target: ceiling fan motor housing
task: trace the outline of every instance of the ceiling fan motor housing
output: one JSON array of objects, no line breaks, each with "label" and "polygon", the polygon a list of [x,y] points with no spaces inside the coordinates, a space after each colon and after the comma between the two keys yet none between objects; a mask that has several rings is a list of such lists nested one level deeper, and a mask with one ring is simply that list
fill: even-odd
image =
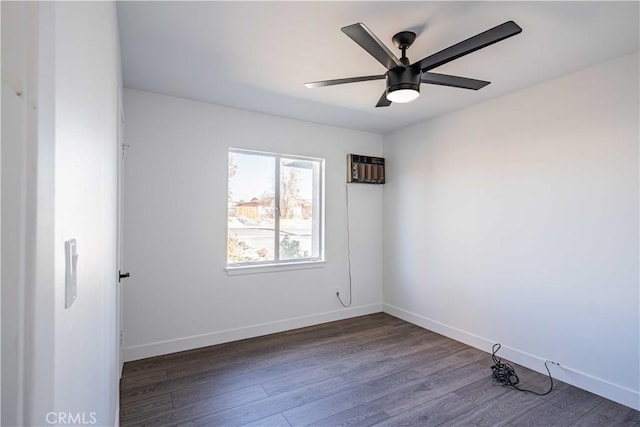
[{"label": "ceiling fan motor housing", "polygon": [[420,91],[421,75],[421,70],[413,67],[397,67],[388,71],[386,79],[387,83],[387,94],[394,91],[404,89],[414,90],[418,92]]}]

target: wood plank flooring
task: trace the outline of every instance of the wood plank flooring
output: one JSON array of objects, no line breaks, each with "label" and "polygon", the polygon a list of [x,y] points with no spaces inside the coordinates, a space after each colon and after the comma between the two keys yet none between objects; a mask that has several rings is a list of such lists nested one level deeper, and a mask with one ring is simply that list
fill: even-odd
[{"label": "wood plank flooring", "polygon": [[[639,412],[558,381],[551,394],[541,397],[497,385],[491,378],[491,360],[488,354],[383,313],[371,315],[235,342],[126,363],[121,382],[120,424],[124,426],[144,425],[215,426],[424,426],[511,425],[640,426]],[[524,386],[542,391],[546,390],[549,378],[515,364],[516,370]]]}]

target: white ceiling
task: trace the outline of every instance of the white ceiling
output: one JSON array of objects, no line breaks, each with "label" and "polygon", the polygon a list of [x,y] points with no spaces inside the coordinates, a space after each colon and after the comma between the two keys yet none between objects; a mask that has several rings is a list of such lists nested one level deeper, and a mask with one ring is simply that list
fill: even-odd
[{"label": "white ceiling", "polygon": [[[639,50],[639,2],[384,2],[118,2],[118,9],[125,87],[138,89],[331,125],[383,133],[499,96]],[[413,62],[508,20],[513,20],[524,29],[522,33],[433,70],[438,72],[491,81],[490,86],[474,91],[423,84],[419,99],[409,104],[394,104],[387,108],[373,108],[386,86],[383,80],[312,89],[305,88],[303,82],[385,73],[384,68],[342,32],[341,27],[358,22],[364,23],[393,51],[399,53],[390,41],[394,33],[411,29],[419,35],[407,54]]]}]

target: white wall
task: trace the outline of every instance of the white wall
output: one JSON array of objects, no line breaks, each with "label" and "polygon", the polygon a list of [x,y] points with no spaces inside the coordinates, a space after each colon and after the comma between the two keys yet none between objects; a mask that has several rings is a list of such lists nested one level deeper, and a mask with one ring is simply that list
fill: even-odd
[{"label": "white wall", "polygon": [[45,421],[44,414],[53,409],[54,345],[53,246],[54,142],[53,119],[54,3],[18,2],[5,2],[1,4],[2,16],[2,183],[2,236],[4,268],[2,272],[2,425],[42,425]]},{"label": "white wall", "polygon": [[[129,360],[314,324],[382,310],[382,187],[370,185],[354,185],[350,188],[353,276],[353,304],[351,309],[342,309],[334,295],[337,286],[344,297],[348,294],[345,190],[347,153],[379,155],[382,149],[382,136],[374,134],[326,126],[126,89],[124,99],[126,143],[132,146],[127,150],[125,180],[125,266],[131,275],[124,287],[125,358]],[[226,264],[227,164],[229,147],[311,156],[326,159],[326,264],[324,268],[227,277],[224,269]]]},{"label": "white wall", "polygon": [[[116,198],[118,91],[121,85],[118,31],[114,2],[60,2],[55,4],[55,283],[55,411],[83,413],[88,421],[93,411],[99,425],[114,425],[118,401],[118,366],[116,346],[116,304],[115,295],[117,279],[116,254]],[[77,299],[69,309],[64,308],[64,241],[73,238],[77,239],[78,261]]]},{"label": "white wall", "polygon": [[551,369],[554,376],[639,409],[639,225],[638,145],[639,141],[638,54],[633,54],[384,136],[384,153],[388,163],[387,183],[384,189],[384,299],[386,311],[488,351],[494,341],[503,343],[502,355],[541,371],[546,357],[565,366]]}]

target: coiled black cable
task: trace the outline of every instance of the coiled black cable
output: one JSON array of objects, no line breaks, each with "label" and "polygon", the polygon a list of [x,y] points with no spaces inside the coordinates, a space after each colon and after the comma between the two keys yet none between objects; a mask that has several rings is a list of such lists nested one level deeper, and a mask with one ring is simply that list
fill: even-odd
[{"label": "coiled black cable", "polygon": [[545,361],[545,367],[548,373],[550,382],[550,389],[544,393],[540,393],[530,390],[520,388],[517,386],[520,382],[514,368],[509,363],[502,363],[502,359],[496,356],[497,351],[501,348],[501,344],[497,343],[492,346],[492,357],[494,364],[491,368],[493,372],[493,378],[503,386],[511,386],[520,391],[534,394],[540,396],[548,395],[553,389],[553,380],[549,369],[547,365],[547,361]]}]

